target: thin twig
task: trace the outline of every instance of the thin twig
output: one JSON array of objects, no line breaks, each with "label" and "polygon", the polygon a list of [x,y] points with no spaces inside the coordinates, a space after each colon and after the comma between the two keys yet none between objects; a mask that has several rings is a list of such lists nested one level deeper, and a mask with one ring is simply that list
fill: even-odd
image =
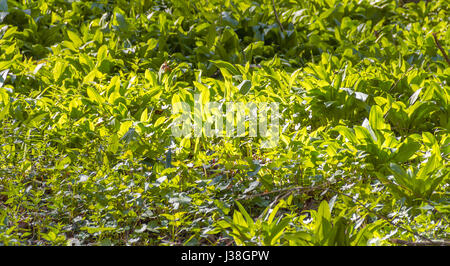
[{"label": "thin twig", "polygon": [[278,13],[277,13],[275,4],[274,0],[272,0],[272,5],[276,20],[277,23],[282,31],[283,33],[284,31],[284,29],[279,19]]},{"label": "thin twig", "polygon": [[412,65],[406,72],[404,72],[400,79],[399,79],[393,84],[392,85],[389,89],[388,91],[390,92],[393,88],[397,86],[397,85],[400,81],[401,80],[406,76],[406,74],[414,68]]},{"label": "thin twig", "polygon": [[[393,222],[385,216],[376,212],[365,206],[365,204],[356,199],[349,195],[339,191],[330,188],[331,183],[327,182],[327,183],[321,185],[310,187],[295,187],[291,188],[283,189],[251,195],[243,196],[239,199],[247,199],[277,193],[283,193],[278,195],[272,203],[276,203],[280,198],[284,198],[288,195],[294,192],[303,192],[303,193],[317,190],[322,189],[336,193],[347,197],[351,199],[355,203],[356,203],[362,207],[367,211],[382,219],[387,222],[391,225],[402,230],[414,235],[419,238],[424,240],[428,242],[416,242],[422,245],[442,245],[443,242],[439,240],[432,240]],[[449,244],[449,241],[444,243]]]},{"label": "thin twig", "polygon": [[439,214],[441,216],[441,220],[444,220],[447,224],[448,222],[448,221],[445,217],[445,215],[438,210],[434,204],[434,203],[427,199],[420,197],[420,199],[425,201],[432,207],[433,207],[435,212]]},{"label": "thin twig", "polygon": [[418,242],[408,241],[397,239],[389,239],[389,242],[396,244],[410,246],[450,246],[450,241],[442,240],[434,240],[433,243],[425,242]]},{"label": "thin twig", "polygon": [[419,238],[420,238],[426,241],[430,244],[438,244],[432,240],[419,234],[404,227],[400,225],[394,223],[388,218],[383,215],[381,215],[370,209],[366,207],[363,203],[349,195],[346,194],[332,189],[328,189],[331,191],[349,198],[354,202],[358,204],[368,211],[369,212],[384,220],[393,226],[412,234]]},{"label": "thin twig", "polygon": [[441,45],[437,37],[437,34],[435,33],[431,34],[433,35],[434,39],[436,45],[443,55],[447,63],[450,65],[450,60],[447,54]]},{"label": "thin twig", "polygon": [[300,186],[283,189],[275,190],[261,193],[250,195],[244,195],[239,198],[239,200],[245,199],[249,199],[262,196],[266,196],[272,194],[277,194],[289,192],[299,191],[308,192],[321,189],[325,189],[326,187],[330,185],[330,183],[326,183],[321,185],[310,187],[304,187]]},{"label": "thin twig", "polygon": [[[279,201],[285,198],[291,194],[292,192],[293,191],[290,191],[286,192],[287,193],[277,195],[273,201],[268,205],[268,209],[272,209],[272,207],[276,205]],[[258,218],[259,219],[261,219],[264,215],[267,212],[263,212]]]}]

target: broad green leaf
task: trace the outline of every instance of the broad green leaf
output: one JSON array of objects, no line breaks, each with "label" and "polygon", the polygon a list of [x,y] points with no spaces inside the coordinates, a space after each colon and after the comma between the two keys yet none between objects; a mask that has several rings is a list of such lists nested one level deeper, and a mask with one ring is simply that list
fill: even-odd
[{"label": "broad green leaf", "polygon": [[99,49],[97,53],[97,59],[99,65],[104,59],[106,59],[108,51],[108,49],[106,45],[102,45]]},{"label": "broad green leaf", "polygon": [[331,216],[330,207],[326,201],[322,201],[320,205],[319,204],[318,215],[329,222],[331,220]]},{"label": "broad green leaf", "polygon": [[251,229],[253,226],[254,221],[253,220],[242,205],[237,201],[235,201],[235,202],[238,207],[240,211],[243,215],[244,216],[246,221],[247,221],[247,224]]},{"label": "broad green leaf", "polygon": [[421,145],[420,143],[412,141],[408,139],[407,140],[407,141],[400,146],[397,152],[394,157],[394,160],[401,163],[406,161],[420,149]]},{"label": "broad green leaf", "polygon": [[124,15],[119,12],[116,12],[114,15],[114,25],[119,27],[118,28],[118,29],[124,32],[126,32],[129,26],[125,19]]},{"label": "broad green leaf", "polygon": [[404,186],[408,188],[412,188],[414,185],[413,181],[409,176],[405,170],[400,166],[399,165],[394,163],[390,163],[390,166],[389,164],[390,169],[394,175],[395,179],[399,184]]},{"label": "broad green leaf", "polygon": [[154,125],[155,128],[159,126],[165,122],[166,121],[166,117],[161,117],[157,119]]},{"label": "broad green leaf", "polygon": [[99,104],[100,104],[104,103],[105,100],[104,99],[97,91],[96,89],[90,86],[88,87],[87,88],[87,93],[90,100]]},{"label": "broad green leaf", "polygon": [[248,225],[244,217],[239,211],[235,210],[233,214],[233,221],[232,225],[236,225],[244,227],[247,227]]},{"label": "broad green leaf", "polygon": [[335,129],[337,131],[343,136],[351,142],[351,143],[356,144],[358,143],[358,141],[355,134],[354,134],[353,130],[343,126],[336,126]]},{"label": "broad green leaf", "polygon": [[83,45],[83,41],[81,39],[78,35],[78,34],[74,32],[69,30],[68,32],[67,30],[67,33],[70,39],[76,48],[78,48]]},{"label": "broad green leaf", "polygon": [[411,105],[413,105],[415,103],[419,96],[422,89],[421,87],[420,89],[416,90],[411,96],[409,99],[410,106]]},{"label": "broad green leaf", "polygon": [[61,61],[57,61],[53,69],[53,77],[56,82],[58,82],[63,74],[67,66],[66,62]]},{"label": "broad green leaf", "polygon": [[211,60],[212,63],[222,71],[224,68],[229,73],[234,76],[236,75],[240,75],[241,73],[231,64],[225,61],[217,60]]},{"label": "broad green leaf", "polygon": [[273,221],[279,209],[282,204],[282,202],[278,203],[272,210],[272,211],[269,216],[267,220],[267,221],[270,225]]},{"label": "broad green leaf", "polygon": [[7,69],[0,72],[0,88],[2,88],[6,80],[9,70],[10,69]]},{"label": "broad green leaf", "polygon": [[133,122],[131,121],[124,121],[126,122],[122,122],[120,125],[119,132],[118,130],[117,134],[119,138],[125,137],[124,136],[129,130],[133,124]]},{"label": "broad green leaf", "polygon": [[146,107],[143,112],[141,114],[140,121],[143,122],[147,122],[149,117],[148,116],[148,112]]},{"label": "broad green leaf", "polygon": [[285,219],[281,219],[274,227],[273,225],[271,232],[270,230],[270,235],[269,239],[270,241],[270,245],[275,245],[278,240],[281,236],[288,225],[290,223],[291,219],[287,218],[283,218]]},{"label": "broad green leaf", "polygon": [[379,130],[388,129],[388,127],[385,122],[383,118],[383,115],[382,110],[379,106],[375,105],[371,107],[369,118],[370,126],[371,126],[373,130]]},{"label": "broad green leaf", "polygon": [[356,138],[361,142],[361,140],[364,140],[369,143],[372,143],[377,141],[377,138],[375,134],[372,129],[371,129],[367,119],[365,119],[365,120],[363,123],[364,126],[355,126],[354,129]]},{"label": "broad green leaf", "polygon": [[117,229],[114,227],[81,227],[80,230],[86,231],[90,234],[99,233],[97,232],[102,232],[113,231]]},{"label": "broad green leaf", "polygon": [[199,89],[200,93],[200,99],[199,97],[200,103],[204,105],[210,101],[210,89],[206,86],[205,85],[195,81],[193,81],[194,85]]},{"label": "broad green leaf", "polygon": [[252,86],[252,84],[250,80],[245,80],[241,82],[237,87],[239,90],[240,94],[245,95],[248,93]]},{"label": "broad green leaf", "polygon": [[423,166],[422,166],[417,174],[417,179],[423,179],[423,180],[427,179],[432,172],[439,166],[439,160],[438,162],[437,157],[434,153],[432,156],[427,159],[427,163]]},{"label": "broad green leaf", "polygon": [[46,112],[42,112],[44,113],[40,113],[36,115],[35,115],[26,122],[29,125],[27,126],[33,127],[37,126],[40,121],[44,119],[44,118],[48,116],[48,113]]},{"label": "broad green leaf", "polygon": [[292,86],[296,80],[298,75],[301,73],[302,69],[298,69],[292,73],[289,80],[289,85],[288,90],[290,91],[292,87]]}]

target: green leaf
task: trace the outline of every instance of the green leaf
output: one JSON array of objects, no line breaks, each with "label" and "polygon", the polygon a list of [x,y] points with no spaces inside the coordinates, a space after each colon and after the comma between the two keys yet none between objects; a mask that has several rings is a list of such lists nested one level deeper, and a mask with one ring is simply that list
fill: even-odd
[{"label": "green leaf", "polygon": [[397,152],[394,157],[394,161],[395,160],[400,163],[405,162],[420,149],[421,145],[420,143],[412,141],[413,140],[407,139],[407,141],[400,146]]},{"label": "green leaf", "polygon": [[354,129],[356,137],[359,141],[360,142],[362,141],[360,140],[365,140],[366,143],[372,143],[377,141],[377,138],[370,125],[369,124],[367,119],[365,119],[363,123],[363,126],[355,126]]},{"label": "green leaf", "polygon": [[117,133],[118,137],[121,138],[125,136],[125,135],[129,130],[133,124],[133,122],[131,121],[124,121],[126,122],[122,122],[120,125],[119,131]]},{"label": "green leaf", "polygon": [[209,102],[210,98],[210,89],[206,86],[205,85],[195,81],[193,81],[193,85],[194,84],[196,88],[198,88],[201,94],[200,97],[200,103],[204,105]]},{"label": "green leaf", "polygon": [[388,127],[385,122],[383,118],[383,114],[382,109],[378,106],[376,105],[371,107],[369,118],[370,126],[371,126],[373,130],[379,130],[388,129]]},{"label": "green leaf", "polygon": [[38,126],[38,123],[44,119],[44,118],[48,116],[48,113],[46,112],[42,112],[35,115],[27,121],[25,122],[29,127],[33,127]]},{"label": "green leaf", "polygon": [[421,87],[420,89],[416,90],[411,96],[409,99],[410,106],[411,105],[413,105],[415,103],[418,98],[418,96],[419,96],[422,89]]},{"label": "green leaf", "polygon": [[8,1],[6,0],[0,0],[0,11],[5,12],[9,11],[8,10]]},{"label": "green leaf", "polygon": [[100,233],[102,232],[113,231],[117,229],[114,227],[81,227],[80,230],[87,231],[89,234]]},{"label": "green leaf", "polygon": [[254,221],[253,220],[242,205],[237,201],[235,201],[235,202],[239,209],[241,213],[242,213],[246,220],[249,227],[250,228],[254,227],[253,226]]},{"label": "green leaf", "polygon": [[395,180],[401,185],[402,185],[408,188],[412,188],[414,185],[413,180],[411,180],[409,176],[405,170],[400,166],[399,165],[391,162],[389,166],[391,171],[394,175]]},{"label": "green leaf", "polygon": [[252,84],[250,80],[245,80],[241,82],[237,87],[239,90],[240,94],[245,95],[248,93],[252,86]]},{"label": "green leaf", "polygon": [[124,15],[119,12],[116,12],[114,16],[114,25],[118,26],[118,27],[121,31],[126,32],[129,26],[125,19]]},{"label": "green leaf", "polygon": [[6,80],[9,70],[10,69],[7,69],[0,72],[0,88],[2,88]]},{"label": "green leaf", "polygon": [[98,63],[96,64],[100,65],[103,60],[106,59],[108,51],[108,49],[106,45],[102,45],[99,49],[97,53],[97,61]]},{"label": "green leaf", "polygon": [[353,130],[350,129],[344,126],[336,126],[334,130],[338,131],[339,133],[351,142],[351,143],[356,144],[358,143],[358,141],[355,134],[354,134]]},{"label": "green leaf", "polygon": [[76,48],[78,48],[83,45],[83,42],[79,36],[75,32],[71,31],[67,31],[67,33],[70,39]]},{"label": "green leaf", "polygon": [[349,239],[346,233],[347,225],[347,219],[341,216],[335,219],[337,220],[335,221],[331,232],[328,241],[328,245],[335,246],[344,246],[349,245]]},{"label": "green leaf", "polygon": [[61,78],[66,68],[66,62],[61,61],[57,61],[53,69],[53,77],[55,81],[56,82],[60,82],[60,78]]},{"label": "green leaf", "polygon": [[283,219],[274,226],[272,228],[270,231],[270,237],[267,239],[270,241],[270,245],[275,245],[278,240],[281,236],[288,225],[290,223],[291,219],[286,217],[286,218]]},{"label": "green leaf", "polygon": [[269,216],[267,220],[267,221],[270,225],[273,221],[279,209],[282,204],[282,202],[278,203],[272,210],[272,211]]},{"label": "green leaf", "polygon": [[91,87],[87,87],[87,93],[90,100],[99,104],[105,103],[103,102],[105,101],[104,99],[97,91],[95,88]]},{"label": "green leaf", "polygon": [[0,11],[0,23],[4,22],[3,21],[9,13],[10,12],[4,12]]},{"label": "green leaf", "polygon": [[416,177],[418,179],[422,179],[424,180],[428,178],[430,173],[432,173],[439,165],[439,163],[435,154],[433,154],[427,159],[427,164],[426,162],[425,166],[421,167]]},{"label": "green leaf", "polygon": [[149,118],[148,116],[148,112],[146,107],[142,113],[141,112],[140,121],[143,122],[147,122]]},{"label": "green leaf", "polygon": [[319,204],[318,214],[319,216],[328,221],[332,220],[331,219],[331,217],[330,206],[329,206],[327,201],[322,201],[320,205]]},{"label": "green leaf", "polygon": [[[239,75],[241,75],[241,73],[231,64],[225,61],[217,60],[211,60],[212,63],[223,72],[223,70],[225,70],[229,73],[234,76]],[[224,76],[227,74],[224,73],[222,74],[225,74]]]},{"label": "green leaf", "polygon": [[292,87],[292,86],[296,80],[298,75],[302,72],[302,69],[298,69],[292,73],[290,77],[289,82],[288,90],[290,91]]},{"label": "green leaf", "polygon": [[159,126],[165,122],[166,121],[166,117],[162,116],[163,117],[159,117],[156,121],[154,125],[155,128]]},{"label": "green leaf", "polygon": [[233,224],[231,225],[237,225],[243,227],[248,227],[248,225],[243,215],[238,211],[236,209],[233,213]]}]

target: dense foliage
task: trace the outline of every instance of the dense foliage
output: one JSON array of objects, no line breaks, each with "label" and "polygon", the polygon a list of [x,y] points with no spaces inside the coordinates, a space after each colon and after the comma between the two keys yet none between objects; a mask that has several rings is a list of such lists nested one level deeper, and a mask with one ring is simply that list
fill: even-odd
[{"label": "dense foliage", "polygon": [[[448,2],[444,1],[328,0],[254,0],[140,1],[0,0],[0,242],[5,245],[351,245],[434,244],[448,240],[450,127],[449,114],[449,87],[450,69],[446,57],[450,43]],[[170,106],[175,99],[192,102],[194,94],[201,94],[203,102],[277,102],[280,107],[281,136],[277,148],[265,149],[259,147],[262,139],[257,137],[231,138],[175,138],[171,133],[173,118]]]}]

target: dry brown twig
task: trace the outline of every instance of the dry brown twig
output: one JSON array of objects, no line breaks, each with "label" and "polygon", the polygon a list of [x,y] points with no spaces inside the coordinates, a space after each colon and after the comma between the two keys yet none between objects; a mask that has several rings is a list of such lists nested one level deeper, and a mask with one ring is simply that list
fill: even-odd
[{"label": "dry brown twig", "polygon": [[304,187],[300,186],[283,189],[275,190],[256,194],[248,195],[244,195],[239,198],[239,200],[244,200],[262,196],[266,196],[271,194],[275,194],[295,192],[302,192],[304,193],[312,191],[322,189],[326,189],[329,185],[330,187],[331,183],[326,183],[321,185],[309,187]]},{"label": "dry brown twig", "polygon": [[450,60],[447,54],[440,43],[437,37],[437,34],[436,33],[432,33],[436,45],[443,55],[443,56],[448,64],[450,65]]},{"label": "dry brown twig", "polygon": [[434,240],[432,243],[428,242],[418,242],[408,241],[397,239],[389,239],[389,243],[390,242],[394,244],[410,246],[450,246],[450,241],[440,240]]},{"label": "dry brown twig", "polygon": [[408,229],[400,225],[395,223],[385,216],[378,213],[367,207],[363,203],[349,195],[346,194],[332,189],[328,189],[331,191],[349,198],[355,203],[356,203],[362,207],[370,213],[371,213],[387,222],[391,225],[393,226],[416,236],[417,238],[425,240],[426,242],[421,242],[420,241],[421,245],[425,245],[425,243],[427,243],[427,245],[441,245],[441,242],[438,240],[432,240],[427,237],[426,237]]},{"label": "dry brown twig", "polygon": [[284,29],[279,19],[278,13],[277,13],[275,4],[274,0],[272,0],[272,5],[276,20],[277,23],[282,31],[283,33],[284,31]]},{"label": "dry brown twig", "polygon": [[450,245],[450,243],[447,241],[442,242],[441,240],[432,240],[422,235],[408,229],[400,225],[395,223],[385,216],[380,214],[365,206],[365,204],[356,199],[350,195],[344,193],[331,188],[329,182],[324,184],[312,187],[295,187],[286,189],[282,189],[273,191],[250,195],[240,197],[240,200],[244,199],[248,199],[261,196],[264,196],[276,193],[278,194],[275,198],[271,205],[273,205],[280,200],[291,194],[296,192],[300,192],[304,193],[308,192],[322,189],[326,191],[330,191],[347,197],[351,199],[355,203],[359,205],[369,212],[380,218],[388,223],[393,226],[409,233],[415,236],[420,239],[424,239],[424,242],[411,242],[405,241],[401,242],[397,241],[397,244],[407,244],[414,245],[411,243],[415,243],[418,245],[430,245],[434,246],[445,245]]}]

